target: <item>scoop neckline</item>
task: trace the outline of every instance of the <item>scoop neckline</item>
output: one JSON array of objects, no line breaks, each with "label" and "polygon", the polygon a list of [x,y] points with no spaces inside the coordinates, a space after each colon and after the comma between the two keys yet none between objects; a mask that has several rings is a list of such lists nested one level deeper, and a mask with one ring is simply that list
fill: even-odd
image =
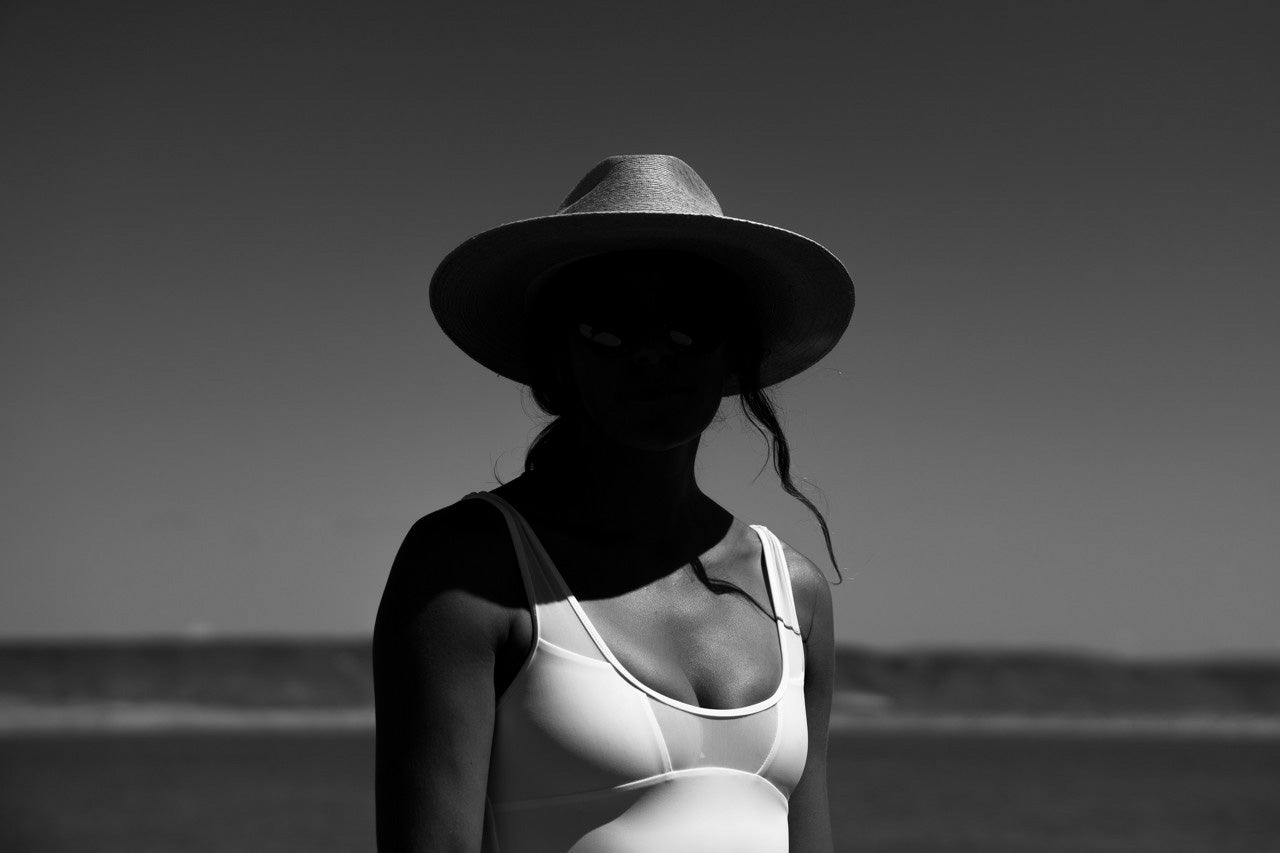
[{"label": "scoop neckline", "polygon": [[770,600],[774,613],[774,621],[782,665],[781,677],[778,685],[770,696],[753,704],[738,708],[718,709],[693,705],[663,694],[641,681],[622,664],[612,651],[570,588],[529,522],[508,500],[489,492],[476,492],[490,497],[502,503],[513,513],[546,566],[553,580],[572,608],[600,651],[623,678],[648,695],[668,705],[702,716],[731,717],[745,716],[760,712],[776,705],[787,688],[791,676],[786,637],[779,616],[780,568],[774,551],[771,532],[763,525],[749,524],[761,541],[766,564],[766,581]]}]

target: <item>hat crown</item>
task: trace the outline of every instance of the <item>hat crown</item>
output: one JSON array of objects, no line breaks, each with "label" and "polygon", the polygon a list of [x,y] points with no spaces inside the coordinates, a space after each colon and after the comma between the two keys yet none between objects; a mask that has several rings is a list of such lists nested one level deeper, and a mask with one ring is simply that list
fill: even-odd
[{"label": "hat crown", "polygon": [[578,183],[565,199],[556,213],[565,214],[611,212],[649,212],[678,213],[723,216],[719,203],[709,187],[689,165],[675,156],[658,154],[632,154],[610,156],[591,169]]}]

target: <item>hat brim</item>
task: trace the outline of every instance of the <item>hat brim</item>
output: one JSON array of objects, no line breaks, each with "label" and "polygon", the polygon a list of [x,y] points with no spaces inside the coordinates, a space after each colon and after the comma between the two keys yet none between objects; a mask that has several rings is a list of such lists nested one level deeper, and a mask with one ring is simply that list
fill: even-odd
[{"label": "hat brim", "polygon": [[[732,269],[745,284],[744,294],[758,323],[763,347],[758,387],[764,388],[792,377],[816,363],[834,348],[849,324],[854,307],[854,286],[841,260],[816,241],[779,227],[731,217],[700,214],[637,211],[558,214],[506,223],[473,236],[451,251],[437,267],[429,285],[429,306],[446,335],[469,356],[497,374],[527,385],[529,378],[523,347],[527,314],[525,295],[531,283],[549,268],[573,258],[612,251],[646,248],[680,249],[701,255]],[[736,376],[727,381],[723,396],[741,393]]]}]

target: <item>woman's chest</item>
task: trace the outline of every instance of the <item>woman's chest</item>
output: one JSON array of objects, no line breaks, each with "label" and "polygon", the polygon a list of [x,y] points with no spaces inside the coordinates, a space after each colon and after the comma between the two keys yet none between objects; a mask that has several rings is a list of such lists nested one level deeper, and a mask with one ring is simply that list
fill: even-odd
[{"label": "woman's chest", "polygon": [[[772,696],[783,674],[782,650],[764,546],[755,530],[736,521],[724,541],[700,556],[707,583],[700,578],[690,562],[682,566],[642,565],[644,557],[594,550],[547,532],[538,535],[547,555],[577,600],[583,614],[620,665],[637,680],[663,696],[703,708],[722,709],[746,707]],[[499,666],[499,695],[512,680],[535,642],[533,617],[528,607],[513,610],[508,643]],[[652,577],[646,583],[616,583],[617,577]]]}]

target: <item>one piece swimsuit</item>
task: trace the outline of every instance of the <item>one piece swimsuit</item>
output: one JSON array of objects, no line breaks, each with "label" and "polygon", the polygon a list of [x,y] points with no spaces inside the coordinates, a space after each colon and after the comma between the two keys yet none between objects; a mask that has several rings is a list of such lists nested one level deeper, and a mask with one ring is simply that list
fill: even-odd
[{"label": "one piece swimsuit", "polygon": [[770,698],[738,709],[707,709],[664,696],[636,679],[614,656],[570,590],[526,520],[507,501],[488,492],[472,492],[465,497],[483,499],[500,509],[508,523],[533,618],[534,642],[520,669],[497,703],[484,817],[483,853],[779,853],[789,850],[788,801],[804,770],[808,744],[804,694],[804,654],[789,573],[780,541],[763,525],[750,525],[761,539],[782,660],[782,679]]}]

